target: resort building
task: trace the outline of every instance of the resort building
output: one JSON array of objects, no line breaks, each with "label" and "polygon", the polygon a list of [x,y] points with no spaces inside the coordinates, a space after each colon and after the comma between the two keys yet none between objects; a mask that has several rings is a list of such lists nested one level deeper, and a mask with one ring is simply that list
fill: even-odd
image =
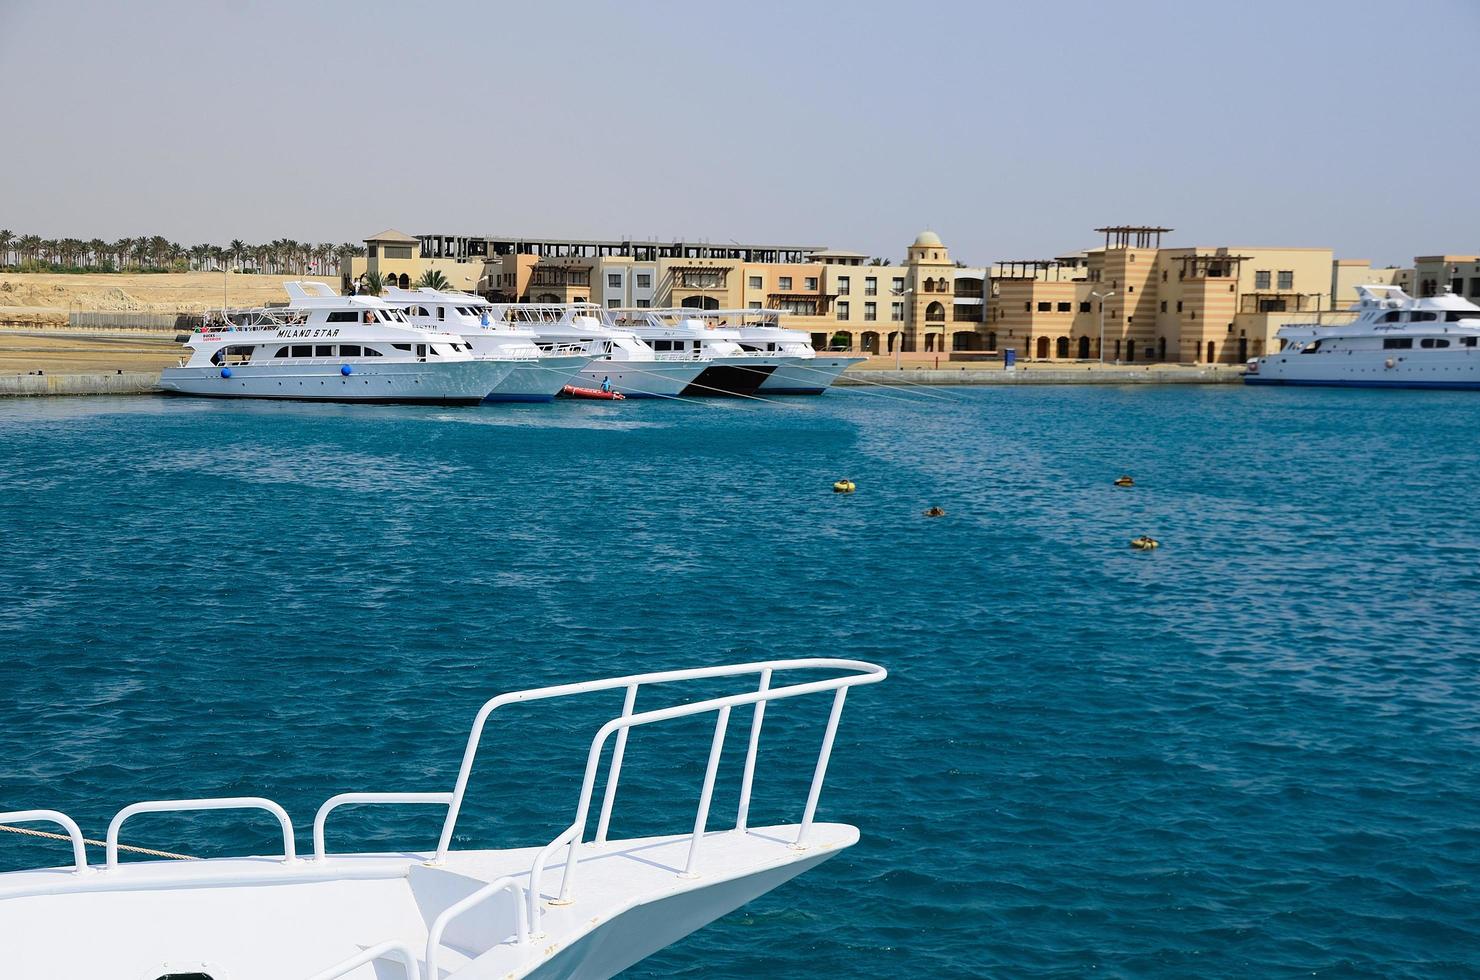
[{"label": "resort building", "polygon": [[1020,359],[1237,364],[1273,349],[1275,333],[1283,323],[1332,317],[1355,301],[1359,284],[1397,284],[1429,296],[1446,288],[1480,298],[1480,256],[1420,256],[1416,270],[1373,267],[1365,260],[1336,260],[1330,249],[1217,246],[1164,247],[1165,227],[1124,225],[1098,228],[1102,245],[1045,259],[1008,260],[986,267],[959,266],[938,234],[927,230],[916,236],[898,265],[857,252],[801,245],[516,238],[507,236],[408,235],[390,229],[366,240],[367,256],[351,261],[343,283],[372,271],[394,285],[411,286],[429,269],[441,271],[453,287],[503,302],[594,303],[611,308],[763,309],[781,311],[781,325],[810,332],[815,346],[885,356],[906,354],[967,360],[999,356],[1011,349]]}]

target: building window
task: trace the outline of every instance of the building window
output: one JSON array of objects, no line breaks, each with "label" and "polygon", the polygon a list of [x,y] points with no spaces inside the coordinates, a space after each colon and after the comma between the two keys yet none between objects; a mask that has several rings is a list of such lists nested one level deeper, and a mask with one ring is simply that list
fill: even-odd
[{"label": "building window", "polygon": [[1051,302],[1041,301],[1036,305],[1039,312],[1047,312],[1051,311],[1052,306]]},{"label": "building window", "polygon": [[638,299],[635,305],[639,308],[650,308],[651,304],[651,300],[645,299]]},{"label": "building window", "polygon": [[620,289],[622,285],[622,278],[620,274],[608,274],[607,279],[607,287],[611,289]]},{"label": "building window", "polygon": [[614,309],[620,307],[620,300],[617,298],[608,299],[607,304],[608,308]]},{"label": "building window", "polygon": [[1268,290],[1271,286],[1271,273],[1267,270],[1262,270],[1255,273],[1255,288],[1261,290]]},{"label": "building window", "polygon": [[902,292],[904,288],[904,279],[901,277],[893,277],[891,289],[895,294]]},{"label": "building window", "polygon": [[850,305],[848,301],[841,301],[836,304],[837,315],[837,319],[845,321],[850,318]]},{"label": "building window", "polygon": [[645,273],[638,273],[635,277],[635,282],[636,288],[643,289],[650,289],[652,285],[652,279],[651,274]]},{"label": "building window", "polygon": [[1135,289],[1134,285],[1130,285],[1126,288],[1128,293],[1134,293]]},{"label": "building window", "polygon": [[1278,289],[1289,289],[1293,288],[1293,271],[1279,271],[1278,276]]},{"label": "building window", "polygon": [[385,259],[404,259],[408,260],[412,258],[412,250],[410,246],[385,246],[383,254]]},{"label": "building window", "polygon": [[1176,312],[1180,313],[1183,312],[1183,301],[1179,300],[1176,304]]},{"label": "building window", "polygon": [[377,256],[377,246],[373,244],[369,244],[367,247],[367,257],[374,258]]},{"label": "building window", "polygon": [[752,301],[748,303],[748,308],[756,310],[762,309],[762,303],[758,301]]},{"label": "building window", "polygon": [[898,322],[903,321],[904,317],[904,302],[893,302],[891,305],[891,320]]},{"label": "building window", "polygon": [[1057,312],[1066,313],[1071,312],[1072,304],[1068,302],[1059,302],[1057,305]]},{"label": "building window", "polygon": [[755,290],[758,290],[762,288],[762,276],[750,276],[748,279],[748,288]]},{"label": "building window", "polygon": [[1079,304],[1079,313],[1087,313],[1091,312],[1091,303],[1088,301],[1081,301]]},{"label": "building window", "polygon": [[866,302],[864,308],[864,321],[877,321],[877,304],[874,302]]},{"label": "building window", "polygon": [[850,277],[846,276],[840,276],[837,281],[838,291],[838,295],[850,295]]},{"label": "building window", "polygon": [[779,277],[779,287],[780,291],[789,291],[793,288],[792,284],[793,282],[792,277],[788,276]]},{"label": "building window", "polygon": [[877,277],[870,276],[865,278],[865,287],[864,291],[866,295],[872,296],[877,294]]},{"label": "building window", "polygon": [[815,291],[818,287],[818,279],[815,277],[806,277],[804,280],[804,289],[808,291]]}]

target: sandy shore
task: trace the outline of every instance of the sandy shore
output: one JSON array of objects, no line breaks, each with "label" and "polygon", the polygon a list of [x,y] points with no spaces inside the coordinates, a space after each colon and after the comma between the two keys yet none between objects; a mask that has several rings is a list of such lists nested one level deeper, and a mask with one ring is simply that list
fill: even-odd
[{"label": "sandy shore", "polygon": [[119,371],[158,371],[164,367],[174,365],[184,353],[184,347],[175,343],[172,334],[133,332],[97,333],[76,333],[58,330],[9,330],[0,330],[0,374],[30,374],[40,370],[48,374],[109,373]]},{"label": "sandy shore", "polygon": [[338,289],[338,279],[303,276],[276,276],[203,272],[199,273],[102,274],[0,273],[0,324],[45,326],[67,324],[69,310],[91,311],[172,313],[219,309],[223,302],[223,285],[228,306],[250,306],[287,300],[281,284],[294,280],[326,281]]}]

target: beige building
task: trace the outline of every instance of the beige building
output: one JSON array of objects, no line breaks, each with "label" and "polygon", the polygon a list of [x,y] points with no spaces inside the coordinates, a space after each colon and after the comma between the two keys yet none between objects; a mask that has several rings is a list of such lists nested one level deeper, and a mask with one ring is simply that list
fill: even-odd
[{"label": "beige building", "polygon": [[1438,296],[1447,291],[1472,300],[1480,299],[1480,255],[1433,255],[1416,257],[1413,280],[1419,296]]},{"label": "beige building", "polygon": [[1115,226],[1096,230],[1106,236],[1104,246],[1052,259],[1005,262],[992,267],[992,293],[985,330],[988,347],[1016,350],[1019,356],[1040,359],[1099,359],[1103,359],[1128,363],[1162,361],[1236,364],[1272,349],[1275,333],[1283,323],[1318,318],[1348,304],[1334,305],[1333,296],[1343,297],[1357,281],[1401,280],[1402,270],[1373,270],[1368,263],[1337,263],[1331,249],[1251,247],[1162,247],[1161,237],[1172,229],[1149,226]]}]

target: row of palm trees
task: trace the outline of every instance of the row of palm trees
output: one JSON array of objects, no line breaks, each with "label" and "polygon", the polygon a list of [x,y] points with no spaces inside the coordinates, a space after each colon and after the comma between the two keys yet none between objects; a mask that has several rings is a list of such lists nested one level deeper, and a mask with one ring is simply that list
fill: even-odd
[{"label": "row of palm trees", "polygon": [[32,234],[18,235],[8,229],[0,229],[0,267],[105,271],[136,269],[146,271],[250,271],[265,274],[339,275],[341,262],[365,254],[363,245],[299,242],[285,238],[265,244],[249,244],[237,239],[224,246],[205,244],[186,246],[160,236],[124,238],[109,243],[101,239],[48,239]]}]

